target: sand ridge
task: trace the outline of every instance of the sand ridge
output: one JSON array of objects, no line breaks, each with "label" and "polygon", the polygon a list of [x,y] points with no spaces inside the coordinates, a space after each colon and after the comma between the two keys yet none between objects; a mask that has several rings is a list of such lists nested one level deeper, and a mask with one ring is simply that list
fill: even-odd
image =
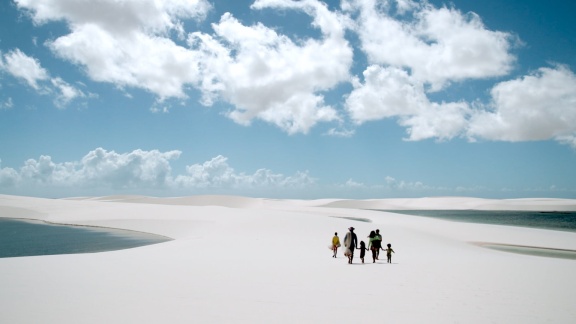
[{"label": "sand ridge", "polygon": [[[533,256],[489,249],[470,243],[477,242],[570,250],[576,250],[576,233],[493,225],[462,223],[371,210],[391,206],[407,209],[420,208],[527,208],[531,210],[571,210],[576,204],[576,200],[531,199],[511,200],[491,200],[461,197],[365,200],[285,200],[222,196],[161,198],[136,196],[80,197],[72,199],[48,199],[0,195],[0,216],[9,217],[15,213],[34,219],[135,230],[169,236],[174,241],[121,251],[87,254],[10,258],[0,259],[0,323],[311,323],[385,320],[391,323],[570,323],[576,321],[576,311],[572,302],[576,297],[576,260]],[[354,226],[359,240],[366,240],[369,231],[379,228],[386,243],[391,243],[396,252],[391,265],[380,259],[374,264],[368,255],[363,265],[356,256],[354,264],[348,265],[341,252],[335,260],[327,246],[336,231],[342,240],[349,226]]]}]

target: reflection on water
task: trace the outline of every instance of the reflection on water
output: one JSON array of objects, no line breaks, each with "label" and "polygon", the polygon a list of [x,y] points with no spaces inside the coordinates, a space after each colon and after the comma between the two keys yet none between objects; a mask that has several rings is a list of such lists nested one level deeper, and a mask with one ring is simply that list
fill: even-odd
[{"label": "reflection on water", "polygon": [[171,239],[162,236],[139,232],[107,228],[76,226],[70,226],[50,224],[39,221],[0,218],[0,258],[26,256],[87,253],[110,251],[125,249],[165,242]]}]

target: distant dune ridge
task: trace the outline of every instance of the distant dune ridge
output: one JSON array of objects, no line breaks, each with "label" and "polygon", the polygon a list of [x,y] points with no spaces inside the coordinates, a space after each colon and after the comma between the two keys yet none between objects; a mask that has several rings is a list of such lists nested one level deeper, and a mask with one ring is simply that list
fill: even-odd
[{"label": "distant dune ridge", "polygon": [[367,209],[400,210],[418,209],[433,210],[463,210],[467,209],[482,210],[523,210],[546,211],[576,211],[576,200],[570,199],[554,199],[550,198],[542,199],[507,199],[503,200],[459,197],[435,197],[432,198],[392,199],[354,200],[338,200],[324,205],[324,207],[333,207]]},{"label": "distant dune ridge", "polygon": [[[561,211],[576,211],[576,199],[486,199],[458,197],[352,200],[339,199],[295,200],[270,199],[215,195],[165,198],[133,196],[77,197],[62,199],[48,199],[0,195],[0,217],[36,219],[59,223],[109,227],[147,232],[171,237],[173,241],[132,249],[100,253],[12,258],[0,259],[0,323],[308,323],[382,321],[393,323],[576,323],[576,280],[576,260],[518,254],[486,248],[525,246],[544,251],[551,248],[568,255],[576,250],[576,233],[506,226],[462,223],[373,210],[452,209]],[[327,248],[335,231],[343,239],[349,226],[355,227],[358,239],[366,242],[369,231],[380,228],[385,243],[391,243],[395,251],[392,264],[386,264],[384,255],[373,264],[369,252],[363,265],[356,254],[353,266],[347,263],[340,250],[335,260]]]},{"label": "distant dune ridge", "polygon": [[377,199],[358,200],[340,199],[296,200],[286,200],[254,198],[235,196],[207,195],[167,198],[162,198],[142,196],[113,196],[66,198],[72,200],[90,200],[124,202],[175,205],[236,207],[240,208],[258,206],[265,204],[271,205],[275,202],[290,202],[294,204],[310,206],[363,209],[404,210],[414,209],[439,210],[464,210],[468,209],[481,210],[523,210],[546,211],[576,211],[576,200],[572,199],[541,198],[537,199],[490,199],[458,197],[405,198]]}]

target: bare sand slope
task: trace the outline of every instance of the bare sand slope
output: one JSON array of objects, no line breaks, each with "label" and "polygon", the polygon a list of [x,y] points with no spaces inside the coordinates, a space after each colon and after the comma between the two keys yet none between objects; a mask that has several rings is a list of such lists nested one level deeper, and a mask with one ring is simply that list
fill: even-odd
[{"label": "bare sand slope", "polygon": [[[530,199],[506,201],[465,198],[435,198],[362,201],[342,200],[297,201],[218,196],[155,198],[134,196],[63,199],[44,199],[0,195],[0,216],[38,219],[55,222],[114,227],[155,233],[175,238],[170,242],[121,251],[87,254],[10,258],[0,259],[0,323],[312,323],[380,321],[390,323],[572,323],[576,321],[576,280],[576,261],[503,252],[481,247],[472,242],[536,246],[546,248],[576,250],[576,233],[491,225],[460,223],[368,210],[377,209],[482,208],[495,209],[524,208],[532,210],[573,210],[575,200]],[[336,230],[342,239],[348,226],[354,226],[360,240],[365,240],[370,230],[380,228],[385,242],[391,242],[395,251],[392,265],[380,259],[374,264],[369,256],[360,264],[356,253],[355,264],[349,265],[339,251],[339,258],[332,258],[328,245]]]}]

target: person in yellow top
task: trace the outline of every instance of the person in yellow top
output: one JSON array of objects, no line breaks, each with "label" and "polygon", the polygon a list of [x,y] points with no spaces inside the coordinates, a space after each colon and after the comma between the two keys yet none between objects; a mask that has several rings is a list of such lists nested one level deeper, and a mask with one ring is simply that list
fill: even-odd
[{"label": "person in yellow top", "polygon": [[333,258],[336,258],[337,256],[337,248],[341,246],[339,238],[337,232],[336,232],[332,240]]}]

